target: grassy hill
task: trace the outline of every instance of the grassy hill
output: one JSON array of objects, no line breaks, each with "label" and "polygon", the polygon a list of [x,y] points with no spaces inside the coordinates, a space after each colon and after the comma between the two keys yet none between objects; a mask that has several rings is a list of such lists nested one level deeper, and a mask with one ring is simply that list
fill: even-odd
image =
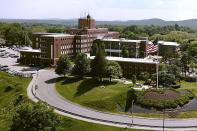
[{"label": "grassy hill", "polygon": [[[27,97],[26,93],[26,89],[28,85],[31,80],[31,78],[25,78],[13,76],[8,75],[7,73],[1,72],[0,73],[0,110],[4,108],[9,105],[9,103],[13,101],[17,96],[21,94]],[[131,129],[126,129],[108,126],[97,124],[90,123],[74,119],[62,116],[62,120],[60,126],[57,127],[57,131],[66,131],[64,130],[73,131],[115,131],[137,131],[139,130]],[[9,127],[10,121],[6,120],[0,113],[0,131],[8,131],[9,129]]]},{"label": "grassy hill", "polygon": [[59,93],[67,99],[73,102],[75,102],[84,106],[85,106],[99,110],[117,112],[117,110],[122,111],[124,112],[126,104],[126,100],[128,89],[129,91],[128,85],[124,85],[120,83],[113,82],[113,83],[108,82],[100,84],[99,82],[93,79],[85,79],[81,80],[76,78],[70,78],[65,79],[61,79],[57,84],[56,82],[56,88]]}]

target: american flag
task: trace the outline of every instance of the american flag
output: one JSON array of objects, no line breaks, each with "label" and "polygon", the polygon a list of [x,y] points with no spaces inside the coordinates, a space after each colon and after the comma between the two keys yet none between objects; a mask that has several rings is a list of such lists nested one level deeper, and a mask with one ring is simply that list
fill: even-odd
[{"label": "american flag", "polygon": [[149,41],[149,43],[147,45],[147,49],[146,50],[147,54],[151,54],[152,53],[157,52],[158,48],[158,45],[157,44],[153,44],[153,42]]}]

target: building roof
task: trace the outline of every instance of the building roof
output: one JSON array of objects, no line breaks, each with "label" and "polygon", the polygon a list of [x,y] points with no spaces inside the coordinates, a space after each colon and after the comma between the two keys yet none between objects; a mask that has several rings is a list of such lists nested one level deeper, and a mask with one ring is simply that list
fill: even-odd
[{"label": "building roof", "polygon": [[[130,58],[116,57],[111,57],[107,56],[106,59],[110,61],[124,62],[133,63],[137,63],[152,64],[156,64],[159,63],[155,60],[157,59],[153,59],[146,57],[148,58],[141,59],[143,58]],[[93,59],[95,58],[95,56],[91,56],[88,58]]]},{"label": "building roof", "polygon": [[26,52],[37,53],[41,53],[41,51],[37,49],[30,49],[26,50],[20,50],[20,52]]},{"label": "building roof", "polygon": [[59,34],[57,33],[51,33],[41,32],[37,32],[32,34],[44,35],[48,35],[55,34]]},{"label": "building roof", "polygon": [[162,45],[171,46],[178,46],[180,45],[176,42],[172,42],[162,41],[158,41],[158,44]]},{"label": "building roof", "polygon": [[101,39],[101,41],[107,41],[111,42],[109,41],[114,42],[122,42],[135,43],[140,43],[142,41],[140,40],[130,40],[122,38],[118,39]]},{"label": "building roof", "polygon": [[53,38],[59,37],[63,37],[72,36],[74,35],[66,34],[48,34],[40,36],[43,37],[55,37]]}]

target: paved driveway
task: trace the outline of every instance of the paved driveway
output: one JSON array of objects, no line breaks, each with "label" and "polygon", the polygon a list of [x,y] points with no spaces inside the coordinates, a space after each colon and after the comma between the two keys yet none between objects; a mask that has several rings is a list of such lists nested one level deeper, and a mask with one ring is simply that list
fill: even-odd
[{"label": "paved driveway", "polygon": [[[81,106],[73,103],[67,100],[66,100],[56,92],[54,85],[55,85],[53,79],[59,77],[53,72],[55,71],[46,70],[44,71],[40,71],[38,77],[37,75],[37,79],[35,78],[34,84],[37,84],[38,88],[36,91],[34,90],[33,92],[36,92],[36,96],[43,101],[47,102],[49,104],[65,114],[66,115],[67,114],[78,117],[79,118],[83,118],[87,120],[92,120],[98,122],[102,122],[114,125],[116,126],[121,125],[128,126],[128,124],[131,124],[132,119],[130,116],[114,114],[100,112],[90,109]],[[165,127],[168,127],[170,131],[171,130],[197,130],[197,119],[168,119],[166,120],[165,121]],[[163,124],[163,120],[161,119],[151,119],[136,117],[135,116],[133,120],[135,127],[146,129],[155,129],[157,130],[162,129]],[[31,87],[29,88],[33,87],[35,86],[29,86]]]}]

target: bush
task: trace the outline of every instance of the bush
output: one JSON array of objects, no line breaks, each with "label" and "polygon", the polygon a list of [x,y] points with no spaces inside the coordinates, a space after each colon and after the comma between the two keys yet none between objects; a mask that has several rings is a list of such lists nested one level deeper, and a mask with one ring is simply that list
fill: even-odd
[{"label": "bush", "polygon": [[185,81],[190,82],[196,82],[197,78],[196,80],[196,77],[187,76],[186,78],[185,76]]},{"label": "bush", "polygon": [[[165,100],[151,99],[147,99],[144,97],[146,92],[149,91],[155,91],[153,90],[149,90],[145,91],[140,92],[134,91],[136,92],[130,91],[130,93],[135,93],[135,95],[133,94],[130,96],[136,96],[135,103],[141,105],[143,107],[148,108],[152,108],[152,107],[157,109],[160,110],[164,108],[164,107],[168,109],[173,108],[173,109],[179,107],[177,106],[182,106],[189,102],[189,100],[194,98],[194,94],[191,92],[189,92],[183,95],[180,95],[180,98],[173,100]],[[154,90],[159,93],[165,93],[161,90]]]}]

